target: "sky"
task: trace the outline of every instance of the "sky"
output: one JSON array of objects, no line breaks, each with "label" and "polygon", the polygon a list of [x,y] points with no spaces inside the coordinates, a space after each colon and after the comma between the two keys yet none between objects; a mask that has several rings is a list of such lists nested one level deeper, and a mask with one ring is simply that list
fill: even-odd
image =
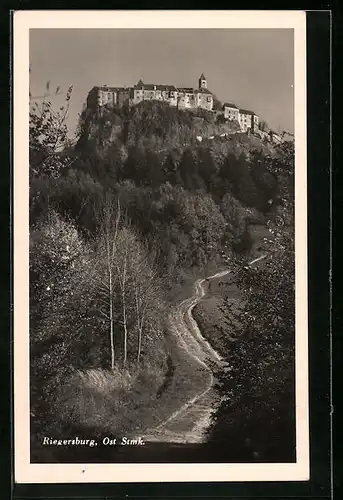
[{"label": "sky", "polygon": [[[30,90],[33,97],[44,95],[47,80],[52,90],[59,86],[64,92],[73,84],[73,91],[67,123],[72,136],[76,128],[77,121],[90,89],[97,85],[120,86],[132,86],[142,79],[145,83],[172,84],[176,86],[197,87],[199,76],[204,73],[208,82],[208,88],[222,101],[232,102],[242,108],[254,110],[273,130],[294,132],[294,42],[292,29],[230,29],[36,29],[30,30]],[[62,105],[63,95],[50,98],[55,107]]]}]

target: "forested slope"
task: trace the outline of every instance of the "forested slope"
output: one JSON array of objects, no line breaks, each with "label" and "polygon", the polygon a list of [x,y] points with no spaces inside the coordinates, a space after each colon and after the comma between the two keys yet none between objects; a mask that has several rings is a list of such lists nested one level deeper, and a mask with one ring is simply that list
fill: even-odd
[{"label": "forested slope", "polygon": [[[276,220],[283,206],[285,183],[283,169],[293,155],[291,142],[275,147],[253,136],[235,133],[236,125],[224,122],[208,113],[197,114],[171,108],[155,103],[144,103],[131,109],[107,110],[101,118],[85,112],[80,117],[78,142],[74,145],[68,144],[62,111],[56,113],[46,101],[32,110],[30,117],[30,317],[32,424],[37,435],[58,427],[58,421],[80,423],[81,406],[91,415],[99,413],[98,419],[91,419],[100,429],[104,421],[99,410],[114,400],[134,420],[139,421],[138,391],[143,408],[157,395],[168,370],[168,334],[165,327],[165,317],[183,284],[192,277],[203,276],[209,267],[217,268],[223,265],[227,257],[249,252],[251,242],[247,228],[250,223]],[[86,388],[81,405],[79,396],[72,400],[83,380]]]}]

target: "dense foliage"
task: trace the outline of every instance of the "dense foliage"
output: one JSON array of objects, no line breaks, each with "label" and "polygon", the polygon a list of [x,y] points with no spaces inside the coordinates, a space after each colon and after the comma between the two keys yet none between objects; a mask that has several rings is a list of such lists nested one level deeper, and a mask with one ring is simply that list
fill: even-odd
[{"label": "dense foliage", "polygon": [[[146,391],[158,391],[157,382],[164,377],[167,355],[163,320],[173,299],[174,285],[180,282],[190,270],[201,275],[208,264],[222,265],[222,255],[248,252],[251,244],[247,228],[250,223],[276,219],[290,189],[283,177],[285,166],[292,157],[292,150],[267,147],[258,139],[235,133],[235,125],[215,119],[211,114],[182,111],[155,103],[143,103],[132,109],[107,110],[99,117],[84,111],[80,118],[78,143],[72,147],[68,144],[64,109],[56,114],[46,99],[40,107],[33,108],[30,114],[30,291],[32,416],[34,428],[41,430],[51,423],[47,415],[56,413],[56,389],[66,377],[74,377],[77,370],[112,370],[124,382],[134,374],[150,373],[155,382]],[[264,288],[273,278],[281,291],[286,290],[293,273],[284,272],[282,251],[263,275],[236,275],[243,288],[259,287],[248,295],[248,302],[262,321],[251,324],[252,312],[246,315],[246,335],[235,349],[237,390],[233,397],[237,409],[240,404],[243,412],[250,412],[249,401],[256,401],[254,390],[268,390],[280,360],[289,371],[292,366],[285,345],[292,345],[292,331],[287,311],[277,312],[281,319],[274,322],[273,310],[263,311],[264,300],[274,301]],[[261,364],[267,363],[267,355],[271,357],[268,379],[259,387]],[[249,374],[251,391],[246,402],[238,389],[246,383]],[[285,378],[275,389],[276,398],[280,391],[292,389]],[[227,395],[233,390],[228,379],[224,379],[222,388]],[[242,365],[249,351],[254,372],[248,364]],[[72,90],[67,93],[67,108]],[[224,406],[218,418],[226,414]]]},{"label": "dense foliage", "polygon": [[262,264],[248,265],[237,255],[229,261],[234,281],[240,290],[244,299],[243,307],[239,309],[234,307],[229,295],[225,296],[222,311],[223,317],[230,321],[231,334],[235,338],[234,342],[224,337],[218,347],[227,361],[227,369],[219,373],[217,389],[223,400],[208,433],[214,442],[219,440],[227,451],[226,456],[227,461],[240,459],[244,461],[273,462],[295,462],[295,284],[293,191],[294,187],[294,155],[290,144],[284,144],[279,159],[272,162],[265,161],[266,169],[273,172],[277,177],[278,181],[276,194],[282,202],[275,211],[274,217],[266,222],[272,238],[267,246],[267,257]]},{"label": "dense foliage", "polygon": [[[232,312],[232,303],[227,297],[221,311],[224,317],[234,318],[239,327],[234,327],[231,320],[231,333],[236,337],[234,342],[222,342],[221,351],[225,356],[228,366],[226,370],[218,374],[218,391],[223,399],[210,431],[211,440],[219,441],[229,450],[227,460],[240,458],[246,461],[273,461],[286,462],[295,460],[295,354],[294,350],[295,336],[295,306],[294,255],[292,251],[292,237],[280,237],[261,268],[254,266],[233,265],[235,281],[242,291],[245,299],[245,306],[238,312]],[[238,457],[235,454],[239,450]]]}]

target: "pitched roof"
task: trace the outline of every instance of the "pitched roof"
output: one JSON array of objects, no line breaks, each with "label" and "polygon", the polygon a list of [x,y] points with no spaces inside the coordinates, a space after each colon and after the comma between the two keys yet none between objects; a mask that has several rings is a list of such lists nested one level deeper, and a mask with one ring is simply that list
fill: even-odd
[{"label": "pitched roof", "polygon": [[225,102],[223,106],[223,107],[227,107],[237,109],[237,110],[239,109],[235,104],[231,103],[229,103]]},{"label": "pitched roof", "polygon": [[175,91],[176,89],[177,88],[173,85],[165,85],[166,90],[170,90]]},{"label": "pitched roof", "polygon": [[200,93],[204,94],[213,95],[213,94],[209,89],[201,88],[200,89],[196,89],[195,93],[196,91],[196,93]]},{"label": "pitched roof", "polygon": [[242,114],[256,115],[255,114],[253,111],[243,109],[239,109],[239,112]]},{"label": "pitched roof", "polygon": [[206,81],[206,78],[203,72],[200,77],[200,79],[205,79]]},{"label": "pitched roof", "polygon": [[133,88],[136,89],[143,89],[144,85],[145,86],[142,80],[140,79],[136,85],[135,84]]},{"label": "pitched roof", "polygon": [[141,81],[143,80],[141,80],[132,88],[136,89],[147,90],[154,90],[154,84],[146,84]]},{"label": "pitched roof", "polygon": [[169,91],[176,90],[176,87],[173,85],[153,84],[146,84],[141,81],[139,83],[133,87],[134,89],[149,90],[161,90],[159,91],[167,90]]},{"label": "pitched roof", "polygon": [[176,89],[181,92],[188,93],[194,93],[194,89],[193,88],[179,87]]},{"label": "pitched roof", "polygon": [[109,92],[129,90],[129,88],[127,87],[112,87],[104,85],[105,86],[94,86],[89,93],[100,90],[105,91],[109,91]]},{"label": "pitched roof", "polygon": [[104,91],[113,92],[118,92],[129,91],[133,89],[138,90],[148,90],[171,91],[178,91],[181,93],[196,94],[198,93],[206,95],[214,95],[211,91],[205,88],[201,88],[197,89],[189,87],[178,87],[178,88],[173,85],[153,84],[145,84],[141,79],[137,84],[132,87],[113,87],[105,85],[99,86],[95,86],[90,90],[89,94],[100,90]]},{"label": "pitched roof", "polygon": [[163,90],[174,91],[176,90],[176,87],[173,85],[164,85],[158,84],[160,85],[156,85],[156,89],[158,90],[162,90],[163,92]]}]

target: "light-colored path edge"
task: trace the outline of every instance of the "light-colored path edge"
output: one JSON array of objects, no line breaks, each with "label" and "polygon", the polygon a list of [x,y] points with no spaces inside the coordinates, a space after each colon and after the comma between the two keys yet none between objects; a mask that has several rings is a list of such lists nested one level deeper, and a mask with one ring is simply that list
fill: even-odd
[{"label": "light-colored path edge", "polygon": [[[175,411],[166,419],[160,423],[153,429],[148,430],[145,437],[146,441],[153,440],[166,441],[173,441],[173,433],[166,432],[165,440],[163,438],[163,430],[171,422],[195,406],[197,402],[205,397],[213,388],[215,380],[212,370],[208,363],[210,360],[217,365],[227,365],[219,354],[202,335],[197,323],[192,315],[193,309],[205,295],[204,282],[225,276],[230,273],[230,269],[225,269],[214,274],[214,275],[196,280],[194,284],[194,294],[189,298],[183,300],[177,307],[175,312],[170,315],[170,318],[173,334],[177,336],[180,346],[208,372],[209,376],[208,382],[204,388]],[[265,258],[265,254],[247,263],[248,266],[252,265]],[[194,339],[200,350],[201,354],[197,354],[192,351],[194,347]],[[184,319],[186,315],[191,326],[192,330],[191,332]],[[194,422],[194,428],[199,430],[199,422]],[[187,337],[192,340],[191,345],[186,341]],[[206,427],[209,422],[205,422]],[[177,318],[178,324],[174,319]],[[211,409],[207,410],[210,414]],[[154,439],[155,436],[160,438]],[[179,331],[182,330],[183,334]]]}]

